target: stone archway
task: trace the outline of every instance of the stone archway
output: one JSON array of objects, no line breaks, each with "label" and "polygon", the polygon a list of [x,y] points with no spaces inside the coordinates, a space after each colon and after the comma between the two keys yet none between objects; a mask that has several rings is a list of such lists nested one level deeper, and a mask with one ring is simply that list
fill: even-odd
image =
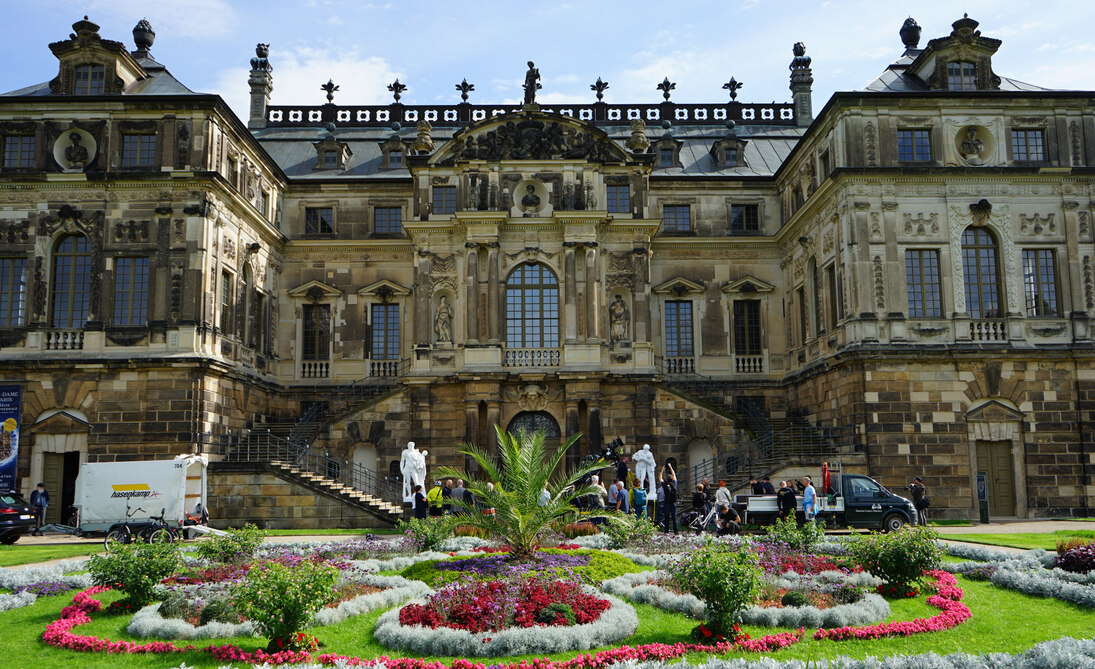
[{"label": "stone archway", "polygon": [[560,438],[562,434],[557,420],[547,411],[522,411],[511,419],[507,428],[507,432],[514,433],[521,431],[532,433],[543,431],[548,438]]}]

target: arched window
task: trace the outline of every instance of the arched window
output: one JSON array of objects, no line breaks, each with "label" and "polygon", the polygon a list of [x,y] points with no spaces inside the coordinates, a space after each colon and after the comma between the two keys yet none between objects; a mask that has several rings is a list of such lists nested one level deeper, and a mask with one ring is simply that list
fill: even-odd
[{"label": "arched window", "polygon": [[82,328],[88,319],[88,297],[90,290],[91,258],[91,248],[88,239],[81,235],[68,235],[60,239],[55,246],[53,257],[53,269],[51,325],[56,328]]},{"label": "arched window", "polygon": [[510,422],[507,428],[507,432],[514,434],[522,431],[531,434],[543,431],[546,438],[561,438],[561,431],[558,423],[552,415],[545,411],[525,411],[517,414]]},{"label": "arched window", "polygon": [[559,314],[558,281],[552,272],[544,265],[529,263],[518,266],[510,275],[506,283],[506,346],[512,348],[554,348],[559,346]]},{"label": "arched window", "polygon": [[104,93],[105,85],[105,69],[103,65],[88,64],[75,67],[75,78],[74,95],[100,95]]},{"label": "arched window", "polygon": [[965,287],[966,307],[971,318],[1002,318],[999,300],[1000,293],[997,242],[990,232],[981,227],[969,227],[964,232],[962,238],[962,257]]}]

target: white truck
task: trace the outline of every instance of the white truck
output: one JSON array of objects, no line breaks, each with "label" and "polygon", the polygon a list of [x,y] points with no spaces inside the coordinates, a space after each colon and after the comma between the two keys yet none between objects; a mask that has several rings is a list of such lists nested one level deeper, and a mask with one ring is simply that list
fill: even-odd
[{"label": "white truck", "polygon": [[171,460],[157,460],[83,464],[76,482],[75,503],[77,510],[76,527],[52,526],[54,530],[79,534],[105,533],[128,521],[131,526],[149,523],[152,516],[159,516],[162,509],[166,524],[181,530],[189,519],[200,519],[207,502],[206,470],[208,463],[207,457],[202,455],[180,455]]}]

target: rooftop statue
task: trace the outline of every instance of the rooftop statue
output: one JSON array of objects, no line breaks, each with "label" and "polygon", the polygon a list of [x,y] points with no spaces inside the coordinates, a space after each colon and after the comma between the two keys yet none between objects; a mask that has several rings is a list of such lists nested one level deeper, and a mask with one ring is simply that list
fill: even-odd
[{"label": "rooftop statue", "polygon": [[523,86],[525,91],[524,98],[524,103],[527,105],[536,104],[536,91],[542,89],[542,85],[539,83],[540,77],[539,71],[534,65],[534,61],[528,61],[528,70],[525,76],[525,82]]}]

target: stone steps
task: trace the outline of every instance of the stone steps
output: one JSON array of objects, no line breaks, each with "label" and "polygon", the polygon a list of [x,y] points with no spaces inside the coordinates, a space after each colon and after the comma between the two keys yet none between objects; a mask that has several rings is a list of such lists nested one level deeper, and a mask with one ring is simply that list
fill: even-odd
[{"label": "stone steps", "polygon": [[314,486],[322,488],[335,495],[353,503],[369,507],[374,510],[393,517],[392,522],[402,517],[403,510],[398,506],[369,494],[315,473],[300,468],[284,461],[274,460],[269,463],[277,469],[293,477],[309,483]]}]

